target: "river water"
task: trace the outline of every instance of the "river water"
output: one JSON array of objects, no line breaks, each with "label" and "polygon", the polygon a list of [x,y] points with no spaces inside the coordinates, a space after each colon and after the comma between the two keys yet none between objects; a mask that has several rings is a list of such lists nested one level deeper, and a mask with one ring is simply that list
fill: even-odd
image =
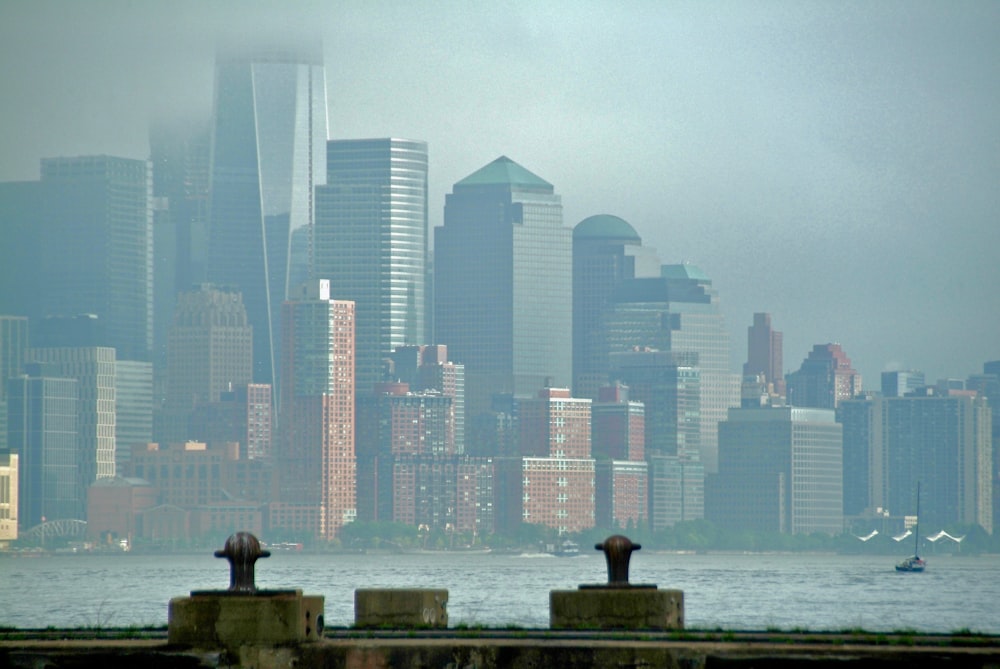
[{"label": "river water", "polygon": [[[1000,556],[931,556],[926,573],[896,574],[892,557],[797,554],[676,554],[641,551],[633,554],[629,580],[684,591],[686,627],[694,629],[837,631],[841,630],[953,632],[964,630],[1000,635]],[[447,553],[365,555],[276,552],[256,564],[256,585],[262,589],[301,588],[305,593],[324,595],[327,627],[348,627],[354,622],[353,593],[356,588],[424,587],[449,589],[449,625],[518,626],[525,628],[549,627],[549,591],[608,580],[602,553],[574,557]],[[56,555],[32,558],[0,557],[0,626],[26,628],[165,626],[169,599],[197,590],[228,588],[228,563],[208,555]]]}]

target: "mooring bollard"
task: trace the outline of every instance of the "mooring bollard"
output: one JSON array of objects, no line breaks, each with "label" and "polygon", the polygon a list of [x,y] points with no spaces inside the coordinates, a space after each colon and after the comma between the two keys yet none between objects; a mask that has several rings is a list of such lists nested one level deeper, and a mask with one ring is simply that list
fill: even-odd
[{"label": "mooring bollard", "polygon": [[641,549],[641,545],[633,542],[623,535],[614,535],[607,538],[604,542],[595,545],[595,549],[604,551],[607,565],[609,586],[629,587],[629,565],[632,552]]},{"label": "mooring bollard", "polygon": [[215,557],[227,558],[230,569],[230,582],[228,590],[192,590],[189,597],[175,597],[169,602],[168,643],[199,648],[225,648],[235,652],[242,647],[271,647],[321,639],[324,626],[324,597],[320,595],[304,595],[300,589],[258,590],[255,584],[255,563],[258,559],[270,557],[270,552],[264,549],[257,537],[248,532],[237,532],[228,538],[223,549],[214,552]]},{"label": "mooring bollard", "polygon": [[683,629],[683,592],[678,590],[659,590],[655,584],[630,584],[629,579],[629,564],[632,553],[642,546],[621,535],[612,535],[603,542],[595,545],[595,549],[604,551],[609,581],[605,584],[581,584],[576,591],[556,590],[550,591],[550,626],[554,629],[650,629],[654,630]]},{"label": "mooring bollard", "polygon": [[225,543],[223,550],[215,551],[214,555],[218,558],[226,558],[230,565],[230,582],[229,591],[234,592],[252,593],[256,592],[254,568],[257,559],[270,557],[270,552],[263,549],[257,537],[248,532],[237,532],[229,537]]}]

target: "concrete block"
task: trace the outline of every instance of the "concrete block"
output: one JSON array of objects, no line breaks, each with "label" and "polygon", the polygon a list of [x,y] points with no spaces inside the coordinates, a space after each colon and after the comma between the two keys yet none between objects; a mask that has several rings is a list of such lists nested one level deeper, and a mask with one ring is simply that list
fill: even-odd
[{"label": "concrete block", "polygon": [[557,629],[597,630],[683,630],[684,622],[683,592],[679,590],[662,590],[651,588],[608,587],[561,591],[557,590],[550,591],[550,628]]},{"label": "concrete block", "polygon": [[355,594],[355,626],[370,628],[376,627],[393,628],[447,628],[448,618],[446,607],[448,599],[448,589],[356,589]]},{"label": "concrete block", "polygon": [[192,593],[190,597],[177,597],[170,600],[168,615],[168,643],[198,648],[221,648],[235,650],[243,646],[273,646],[295,642],[318,640],[323,633],[324,597],[313,595],[304,596],[300,590],[261,591],[251,594],[224,591]]}]

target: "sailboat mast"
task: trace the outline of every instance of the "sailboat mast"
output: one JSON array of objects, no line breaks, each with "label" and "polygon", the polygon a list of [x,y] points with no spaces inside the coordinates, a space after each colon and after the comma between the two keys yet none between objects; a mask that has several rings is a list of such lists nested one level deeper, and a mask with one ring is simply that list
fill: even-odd
[{"label": "sailboat mast", "polygon": [[920,500],[920,483],[918,480],[917,494],[916,517],[915,528],[914,526],[915,543],[914,556],[918,558],[919,548],[919,534]]}]

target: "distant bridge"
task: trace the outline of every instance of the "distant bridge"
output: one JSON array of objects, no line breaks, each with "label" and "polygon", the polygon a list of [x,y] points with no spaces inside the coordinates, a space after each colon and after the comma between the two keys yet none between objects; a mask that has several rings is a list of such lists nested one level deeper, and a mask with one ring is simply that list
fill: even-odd
[{"label": "distant bridge", "polygon": [[42,542],[51,538],[81,538],[86,537],[87,529],[87,522],[79,519],[59,519],[47,521],[35,526],[19,535],[20,539]]}]

